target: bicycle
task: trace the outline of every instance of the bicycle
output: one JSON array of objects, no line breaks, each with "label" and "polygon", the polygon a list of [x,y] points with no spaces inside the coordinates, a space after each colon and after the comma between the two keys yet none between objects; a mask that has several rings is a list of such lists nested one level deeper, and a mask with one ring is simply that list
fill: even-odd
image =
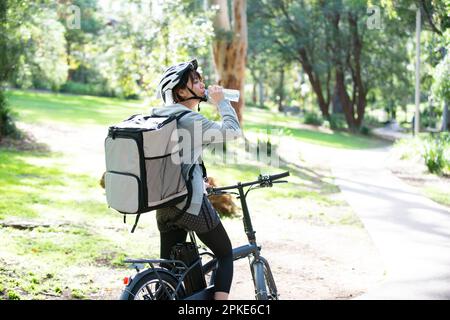
[{"label": "bicycle", "polygon": [[[126,259],[124,263],[130,263],[138,273],[124,279],[125,287],[120,297],[121,300],[212,300],[214,292],[214,284],[217,261],[211,252],[207,251],[199,254],[199,258],[190,265],[184,261],[173,259]],[[273,275],[268,262],[261,254],[261,247],[257,243],[248,208],[246,198],[250,191],[261,188],[271,187],[276,183],[288,183],[281,178],[289,176],[289,171],[274,175],[259,175],[258,180],[244,183],[239,182],[235,185],[223,187],[206,189],[209,195],[235,194],[241,203],[243,215],[243,224],[249,243],[233,249],[233,261],[248,257],[255,291],[255,300],[278,300],[279,296]],[[200,267],[202,278],[193,285],[198,288],[193,290],[192,282],[186,281],[193,272]],[[197,249],[196,239],[194,232],[189,232],[191,241]],[[211,259],[205,263],[201,261],[206,255]],[[206,282],[206,277],[210,277],[208,286]],[[237,188],[238,192],[229,191]],[[203,285],[197,282],[205,282]],[[149,267],[145,267],[148,263]]]}]

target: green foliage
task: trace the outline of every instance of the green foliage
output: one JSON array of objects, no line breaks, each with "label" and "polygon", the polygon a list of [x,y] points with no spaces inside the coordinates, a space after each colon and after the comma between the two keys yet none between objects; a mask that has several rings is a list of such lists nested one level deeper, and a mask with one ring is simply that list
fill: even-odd
[{"label": "green foliage", "polygon": [[17,29],[17,41],[23,45],[15,69],[13,83],[17,86],[23,88],[41,88],[57,90],[66,81],[68,69],[67,63],[66,44],[64,36],[64,26],[58,20],[56,12],[48,8],[37,6],[32,6],[34,11],[32,16]]},{"label": "green foliage", "polygon": [[430,173],[450,175],[450,135],[447,131],[447,133],[441,133],[434,136],[429,137],[423,141],[423,155],[425,163]]},{"label": "green foliage", "polygon": [[[195,57],[199,58],[201,67],[205,65],[204,60],[209,59],[209,45],[213,35],[212,26],[207,14],[194,11],[196,15],[186,14],[189,3],[172,0],[162,2],[159,8],[165,14],[157,16],[149,10],[139,10],[139,2],[129,0],[121,3],[119,7],[110,13],[115,16],[115,20],[111,21],[102,29],[92,43],[88,61],[84,63],[96,71],[102,79],[106,79],[108,87],[119,97],[135,97],[143,94],[154,95],[162,73],[169,65]],[[108,16],[107,11],[103,11],[103,15]]]},{"label": "green foliage", "polygon": [[5,97],[4,93],[0,87],[0,142],[3,136],[9,136],[15,138],[20,138],[21,136],[20,132],[15,125],[13,118],[13,114],[8,105]]},{"label": "green foliage", "polygon": [[402,139],[395,141],[394,146],[394,150],[395,152],[401,160],[410,160],[414,159],[418,160],[421,159],[421,153],[423,148],[422,145],[422,140],[420,139],[412,139],[406,138],[408,139]]},{"label": "green foliage", "polygon": [[316,112],[306,112],[304,115],[304,123],[318,126],[322,125],[324,121],[321,115],[320,115]]},{"label": "green foliage", "polygon": [[366,135],[366,136],[369,135],[371,130],[370,129],[370,128],[364,125],[362,125],[359,130],[361,134]]},{"label": "green foliage", "polygon": [[420,113],[420,117],[419,119],[421,128],[429,128],[436,129],[439,119],[442,115],[442,111],[434,105],[431,105],[427,107]]},{"label": "green foliage", "polygon": [[422,134],[418,139],[403,139],[395,143],[394,148],[398,153],[401,159],[408,160],[413,160],[424,163],[430,173],[446,175],[450,175],[450,135],[447,131],[442,133],[430,134]]},{"label": "green foliage", "polygon": [[444,101],[450,101],[450,30],[447,30],[446,34],[444,35],[446,39],[447,45],[444,49],[447,53],[443,59],[437,64],[434,70],[434,82],[431,89],[433,95],[437,100]]},{"label": "green foliage", "polygon": [[366,115],[363,122],[365,126],[370,127],[378,127],[382,126],[382,125],[379,120],[375,117],[370,115]]},{"label": "green foliage", "polygon": [[9,300],[21,300],[21,296],[13,290],[9,290],[7,294],[8,301]]},{"label": "green foliage", "polygon": [[[21,88],[42,88],[57,91],[62,87],[62,92],[131,98],[136,98],[143,94],[153,95],[162,71],[169,65],[195,57],[199,58],[205,69],[205,76],[209,82],[213,72],[211,64],[206,62],[210,57],[210,44],[213,34],[211,19],[213,12],[203,12],[201,5],[192,10],[195,1],[167,0],[158,6],[143,0],[114,1],[112,5],[94,0],[76,0],[69,3],[81,8],[80,28],[70,26],[71,16],[67,11],[67,4],[48,1],[37,3],[25,0],[20,4],[9,0],[5,3],[8,8],[8,24],[2,23],[2,40],[7,34],[8,38],[1,41],[2,47],[1,53],[2,67],[7,68],[10,75],[7,79],[15,86]],[[158,11],[163,11],[162,16],[154,13]]]},{"label": "green foliage", "polygon": [[78,82],[68,81],[60,87],[60,92],[69,93],[80,95],[89,95],[98,96],[111,97],[115,96],[114,91],[110,90],[105,84],[97,83],[86,83]]}]

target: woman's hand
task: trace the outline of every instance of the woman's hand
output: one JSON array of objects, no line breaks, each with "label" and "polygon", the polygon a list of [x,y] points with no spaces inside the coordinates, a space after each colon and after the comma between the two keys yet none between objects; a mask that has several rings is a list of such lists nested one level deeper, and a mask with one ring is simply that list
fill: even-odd
[{"label": "woman's hand", "polygon": [[220,101],[224,99],[223,88],[223,87],[216,85],[212,85],[208,87],[208,100],[215,105],[218,105]]}]

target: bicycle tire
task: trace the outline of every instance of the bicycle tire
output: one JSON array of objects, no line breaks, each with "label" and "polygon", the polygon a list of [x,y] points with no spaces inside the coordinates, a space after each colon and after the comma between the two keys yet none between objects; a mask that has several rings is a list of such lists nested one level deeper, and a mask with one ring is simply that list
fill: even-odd
[{"label": "bicycle tire", "polygon": [[274,278],[270,268],[265,265],[264,268],[264,276],[266,284],[268,291],[268,300],[279,300],[278,295],[278,293]]},{"label": "bicycle tire", "polygon": [[[128,297],[128,300],[178,300],[184,298],[185,296],[184,288],[181,286],[175,295],[175,290],[179,282],[173,277],[165,273],[160,273],[157,275],[154,273],[149,273],[141,278],[132,288]],[[163,286],[160,285],[162,281]]]}]

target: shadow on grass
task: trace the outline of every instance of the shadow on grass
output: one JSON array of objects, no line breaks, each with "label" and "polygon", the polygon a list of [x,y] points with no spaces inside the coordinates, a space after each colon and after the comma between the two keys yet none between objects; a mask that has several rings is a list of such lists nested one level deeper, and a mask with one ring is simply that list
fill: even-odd
[{"label": "shadow on grass", "polygon": [[[288,161],[280,154],[277,151],[276,145],[275,147],[270,148],[270,153],[267,158],[279,158],[279,166],[280,172],[289,171],[291,175],[296,176],[303,180],[308,181],[312,183],[312,185],[308,185],[306,193],[311,192],[317,192],[324,195],[329,194],[339,193],[340,192],[339,188],[335,185],[325,181],[324,179],[329,177],[324,176],[309,168],[301,166],[296,163]],[[257,150],[257,144],[245,138],[246,144],[250,146],[250,150]],[[305,188],[304,184],[293,183],[295,188]],[[253,157],[255,160],[258,155],[253,155]]]},{"label": "shadow on grass", "polygon": [[340,132],[336,131],[331,133],[322,132],[304,129],[294,128],[277,124],[247,123],[244,126],[244,130],[258,131],[270,134],[277,134],[281,138],[284,136],[291,136],[301,141],[333,148],[344,149],[366,149],[383,147],[390,143],[376,139],[372,139],[362,135],[351,134],[346,132]]},{"label": "shadow on grass", "polygon": [[[272,189],[264,196],[266,199],[273,198],[306,198],[325,205],[333,205],[337,202],[328,196],[340,192],[339,188],[335,185],[326,181],[327,177],[309,168],[300,166],[298,164],[287,161],[277,153],[276,148],[273,149],[274,157],[271,156],[260,158],[258,153],[250,152],[248,150],[257,150],[256,143],[246,139],[246,145],[245,154],[242,159],[246,159],[246,163],[225,163],[222,158],[215,161],[210,158],[205,158],[208,169],[208,175],[212,177],[217,178],[222,186],[230,185],[239,182],[247,182],[257,180],[259,174],[278,174],[282,172],[289,171],[291,176],[300,179],[282,179],[290,182],[287,184],[281,184]],[[276,158],[280,159],[276,165],[265,160]]]},{"label": "shadow on grass", "polygon": [[52,211],[64,213],[71,210],[94,217],[99,217],[109,214],[105,203],[79,196],[80,190],[87,194],[95,188],[100,188],[97,181],[88,175],[69,174],[57,164],[51,163],[57,160],[57,156],[49,151],[21,150],[0,146],[0,219],[11,218],[39,218],[41,212]]}]

